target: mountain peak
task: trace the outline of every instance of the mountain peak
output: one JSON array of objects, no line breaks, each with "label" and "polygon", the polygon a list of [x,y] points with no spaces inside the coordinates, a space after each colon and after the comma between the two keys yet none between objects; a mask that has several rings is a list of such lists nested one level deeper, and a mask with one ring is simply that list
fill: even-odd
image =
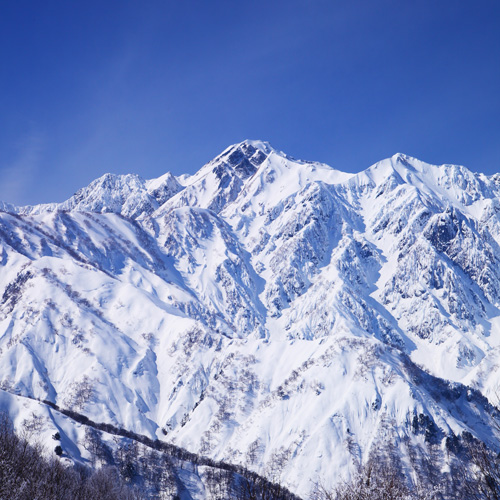
[{"label": "mountain peak", "polygon": [[220,166],[224,165],[228,166],[241,176],[245,178],[253,174],[256,170],[274,150],[269,143],[261,141],[246,140],[242,142],[232,145],[225,150],[208,165],[216,164],[215,168],[220,170]]},{"label": "mountain peak", "polygon": [[271,153],[272,152],[276,152],[275,148],[273,148],[269,142],[260,140],[253,140],[247,139],[236,146],[238,146],[242,148],[253,148],[257,150],[259,150],[267,154]]},{"label": "mountain peak", "polygon": [[276,152],[275,148],[272,147],[270,143],[266,141],[246,139],[238,143],[235,143],[226,148],[219,156],[220,157],[224,156],[231,151],[239,149],[243,151],[248,151],[257,150],[261,151],[266,154],[268,154],[272,152]]}]

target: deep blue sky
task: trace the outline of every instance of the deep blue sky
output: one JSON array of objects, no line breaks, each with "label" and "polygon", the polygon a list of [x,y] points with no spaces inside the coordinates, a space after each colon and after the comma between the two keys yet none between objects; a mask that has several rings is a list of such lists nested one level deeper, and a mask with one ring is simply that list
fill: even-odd
[{"label": "deep blue sky", "polygon": [[278,149],[298,158],[322,161],[344,171],[359,171],[399,151],[432,163],[462,163],[474,171],[500,172],[500,2],[496,0],[390,0],[340,1],[330,0],[242,1],[238,0],[86,1],[3,1],[0,10],[0,199],[18,204],[60,201],[105,172],[126,173],[135,172],[149,179],[170,170],[175,174],[195,171],[229,145],[247,138],[267,140]]}]

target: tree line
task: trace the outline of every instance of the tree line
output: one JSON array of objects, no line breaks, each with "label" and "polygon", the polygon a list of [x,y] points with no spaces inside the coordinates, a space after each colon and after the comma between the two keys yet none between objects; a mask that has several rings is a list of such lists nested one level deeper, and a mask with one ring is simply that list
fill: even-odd
[{"label": "tree line", "polygon": [[[58,458],[66,453],[60,443],[61,435],[56,432],[53,437],[57,444],[52,455],[47,457],[44,449],[32,440],[33,432],[20,436],[15,433],[12,423],[6,414],[0,414],[0,500],[178,500],[186,490],[179,472],[188,470],[199,477],[204,488],[207,500],[234,500],[301,500],[282,485],[274,483],[243,467],[216,461],[190,453],[179,447],[155,440],[106,424],[98,424],[72,411],[63,411],[75,420],[86,424],[85,433],[81,445],[89,452],[91,467],[66,465]],[[114,446],[109,446],[102,438],[101,429],[116,436]]]},{"label": "tree line", "polygon": [[[201,479],[207,500],[301,500],[278,482],[273,482],[241,466],[216,461],[190,452],[174,445],[146,437],[109,424],[97,423],[73,411],[61,409],[53,403],[43,401],[50,407],[85,425],[85,434],[81,444],[90,454],[90,467],[65,465],[59,457],[65,453],[58,432],[53,437],[58,444],[49,458],[40,445],[33,442],[29,434],[18,436],[6,414],[0,414],[0,500],[147,500],[172,500],[180,498],[186,489],[178,471],[188,469]],[[414,458],[411,466],[417,477],[410,479],[408,464],[403,464],[394,449],[382,448],[357,470],[348,482],[331,481],[339,485],[329,489],[318,483],[309,500],[500,500],[500,457],[469,433],[465,432],[446,443],[452,457],[448,471],[442,472],[443,466],[431,453],[418,459]],[[103,438],[102,431],[115,436],[111,447]]]},{"label": "tree line", "polygon": [[5,414],[0,414],[0,500],[139,500],[144,498],[132,487],[124,482],[114,468],[103,468],[94,471],[85,467],[66,467],[56,455],[49,458],[44,456],[42,447],[26,437],[20,437],[15,433],[11,422]]}]

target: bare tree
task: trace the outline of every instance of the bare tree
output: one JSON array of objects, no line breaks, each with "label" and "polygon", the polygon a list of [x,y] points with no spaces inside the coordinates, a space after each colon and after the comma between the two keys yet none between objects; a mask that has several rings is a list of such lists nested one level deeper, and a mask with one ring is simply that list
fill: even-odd
[{"label": "bare tree", "polygon": [[128,487],[120,478],[116,469],[105,468],[95,472],[90,470],[69,468],[63,465],[58,458],[53,455],[51,459],[45,459],[41,445],[33,445],[24,437],[17,436],[14,432],[12,424],[5,414],[0,414],[0,499],[23,500],[140,500],[141,496],[133,489]]},{"label": "bare tree", "polygon": [[424,500],[425,497],[414,488],[410,488],[400,470],[391,463],[384,463],[379,460],[370,459],[367,464],[361,467],[351,481],[343,483],[337,487],[331,490],[326,488],[321,484],[317,484],[312,496],[313,500]]},{"label": "bare tree", "polygon": [[462,467],[462,474],[464,478],[463,485],[463,495],[472,500],[500,500],[500,460],[498,455],[486,447],[483,443],[473,439],[464,439],[464,447],[469,459],[467,466]]}]

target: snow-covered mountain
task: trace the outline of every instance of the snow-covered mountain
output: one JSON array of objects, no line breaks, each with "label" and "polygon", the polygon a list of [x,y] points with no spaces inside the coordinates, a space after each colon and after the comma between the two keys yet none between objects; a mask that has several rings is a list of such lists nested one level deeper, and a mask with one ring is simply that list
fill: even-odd
[{"label": "snow-covered mountain", "polygon": [[[0,217],[0,381],[2,405],[20,426],[37,402],[24,403],[24,396],[83,413],[96,422],[105,422],[178,445],[198,454],[246,466],[306,497],[317,480],[328,486],[347,476],[374,451],[389,447],[404,463],[410,477],[431,453],[440,459],[444,471],[454,467],[453,443],[465,432],[499,450],[494,407],[500,382],[500,177],[472,173],[464,167],[452,165],[433,166],[399,153],[357,174],[345,174],[324,164],[296,160],[260,141],[246,141],[230,147],[192,176],[175,177],[168,173],[157,179],[105,174],[62,204],[15,207],[3,203]],[[87,456],[79,441],[78,426],[64,421],[66,448],[77,458]],[[44,410],[41,435],[48,439],[60,422]]]}]

